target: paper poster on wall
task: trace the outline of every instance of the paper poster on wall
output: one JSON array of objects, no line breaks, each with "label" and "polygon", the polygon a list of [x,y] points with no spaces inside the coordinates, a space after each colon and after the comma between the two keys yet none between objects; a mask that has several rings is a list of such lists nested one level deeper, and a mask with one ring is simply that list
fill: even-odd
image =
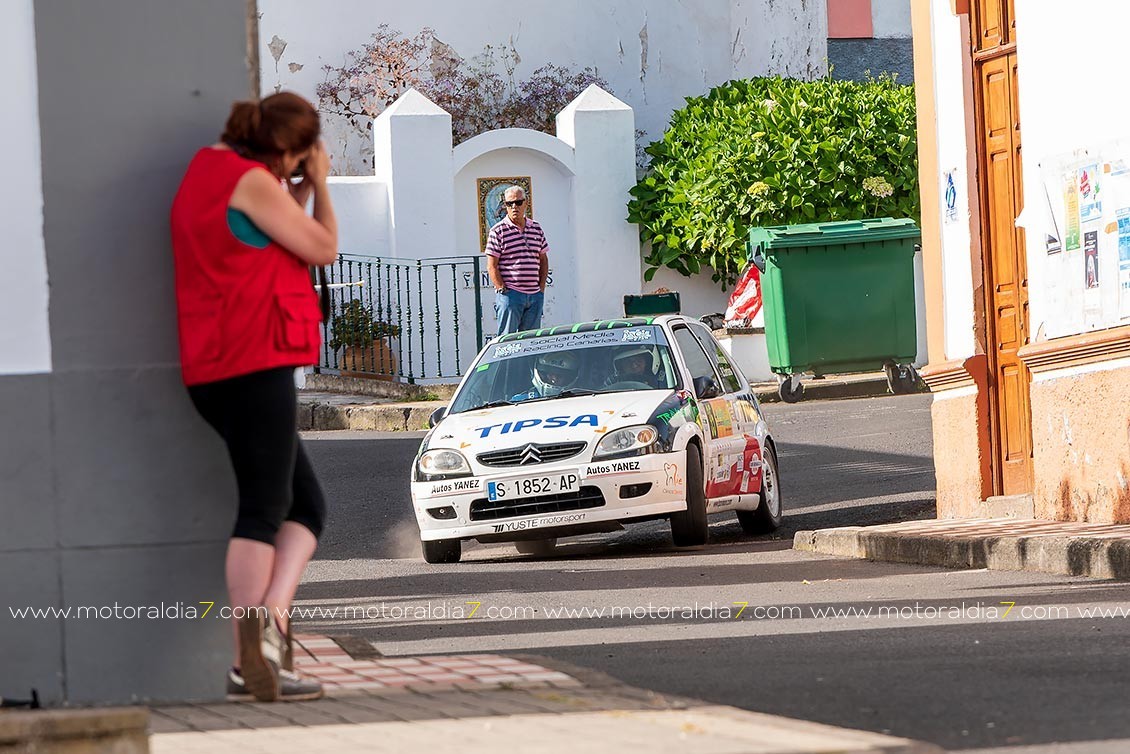
[{"label": "paper poster on wall", "polygon": [[1078,184],[1073,172],[1064,182],[1064,195],[1066,216],[1065,221],[1065,239],[1064,248],[1068,251],[1073,251],[1080,248],[1080,209]]},{"label": "paper poster on wall", "polygon": [[1119,268],[1119,315],[1120,319],[1130,318],[1130,207],[1117,210],[1119,235],[1118,240]]},{"label": "paper poster on wall", "polygon": [[1055,216],[1055,213],[1050,194],[1047,188],[1047,180],[1041,180],[1041,184],[1045,198],[1045,203],[1047,214],[1045,218],[1045,227],[1044,232],[1045,248],[1047,255],[1058,253],[1062,250],[1061,235]]},{"label": "paper poster on wall", "polygon": [[1083,167],[1078,170],[1079,217],[1081,222],[1085,223],[1101,219],[1102,213],[1102,200],[1100,194],[1100,176],[1097,163],[1093,163]]},{"label": "paper poster on wall", "polygon": [[945,182],[944,197],[945,205],[944,220],[947,225],[956,221],[958,216],[956,207],[957,199],[957,191],[954,178],[956,170],[949,170],[945,172]]},{"label": "paper poster on wall", "polygon": [[1087,231],[1084,235],[1084,263],[1085,283],[1084,287],[1089,290],[1099,288],[1098,231]]}]

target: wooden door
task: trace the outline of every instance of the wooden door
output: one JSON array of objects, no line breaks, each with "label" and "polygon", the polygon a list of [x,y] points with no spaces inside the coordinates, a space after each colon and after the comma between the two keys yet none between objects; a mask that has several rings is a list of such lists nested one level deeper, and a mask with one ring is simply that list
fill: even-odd
[{"label": "wooden door", "polygon": [[1029,393],[1030,375],[1016,352],[1028,342],[1028,288],[1024,234],[1014,223],[1023,206],[1020,126],[1018,108],[1015,44],[1008,44],[998,55],[985,55],[978,61],[979,147],[982,172],[983,239],[989,339],[993,347],[990,361],[993,374],[991,395],[994,487],[998,494],[1019,494],[1032,491],[1032,443]]}]

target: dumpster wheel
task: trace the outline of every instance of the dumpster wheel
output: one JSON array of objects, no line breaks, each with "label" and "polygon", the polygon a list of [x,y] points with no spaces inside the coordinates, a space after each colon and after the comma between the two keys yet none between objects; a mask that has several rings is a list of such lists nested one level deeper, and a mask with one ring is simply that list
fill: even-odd
[{"label": "dumpster wheel", "polygon": [[883,366],[890,392],[896,395],[914,393],[917,389],[918,377],[913,365],[900,365],[893,362],[888,362]]},{"label": "dumpster wheel", "polygon": [[799,375],[788,375],[779,377],[779,384],[778,393],[781,400],[787,403],[796,403],[802,400],[804,391],[803,384]]}]

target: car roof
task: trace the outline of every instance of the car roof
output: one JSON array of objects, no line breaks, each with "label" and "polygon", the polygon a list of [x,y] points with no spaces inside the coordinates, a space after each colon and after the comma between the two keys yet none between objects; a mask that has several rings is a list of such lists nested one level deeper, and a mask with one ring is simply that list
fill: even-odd
[{"label": "car roof", "polygon": [[496,338],[493,342],[507,342],[562,334],[566,333],[587,332],[610,329],[618,329],[651,325],[664,325],[674,321],[681,321],[687,318],[680,315],[664,314],[666,315],[627,317],[616,319],[595,320],[591,321],[558,325],[553,327],[522,331],[508,334]]}]

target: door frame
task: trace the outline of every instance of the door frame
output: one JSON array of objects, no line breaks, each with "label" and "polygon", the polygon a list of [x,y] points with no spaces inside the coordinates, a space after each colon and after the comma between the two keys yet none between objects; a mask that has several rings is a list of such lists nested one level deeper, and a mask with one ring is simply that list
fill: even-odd
[{"label": "door frame", "polygon": [[[991,230],[992,218],[989,213],[987,147],[985,139],[986,117],[982,69],[985,63],[1016,54],[1014,0],[968,0],[971,72],[973,96],[973,144],[976,154],[977,177],[976,182],[978,193],[976,227],[971,229],[977,242],[982,283],[980,294],[977,298],[984,315],[977,324],[983,329],[987,393],[988,461],[990,476],[988,487],[993,495],[1003,495],[1003,445],[1000,415],[1001,407],[997,338],[998,322],[994,297],[996,277],[992,258],[986,245],[992,238]],[[979,51],[977,42],[980,31],[980,9],[987,2],[1001,5],[1002,24],[1007,24],[1009,36],[1007,43]],[[1025,381],[1027,416],[1024,423],[1029,434],[1029,453],[1033,448],[1031,417],[1031,377],[1029,372]],[[1029,464],[1026,492],[1034,492],[1034,461]],[[1026,246],[1022,241],[1024,234],[1017,232],[1018,254],[1026,254]],[[1012,170],[1014,191],[1023,198],[1023,185],[1015,182],[1016,169]],[[1014,104],[1019,101],[1014,89],[1011,98]],[[1020,368],[1027,372],[1027,365],[1019,359]],[[1011,82],[1014,87],[1018,81],[1013,77]],[[1024,346],[1032,335],[1028,332]]]}]

